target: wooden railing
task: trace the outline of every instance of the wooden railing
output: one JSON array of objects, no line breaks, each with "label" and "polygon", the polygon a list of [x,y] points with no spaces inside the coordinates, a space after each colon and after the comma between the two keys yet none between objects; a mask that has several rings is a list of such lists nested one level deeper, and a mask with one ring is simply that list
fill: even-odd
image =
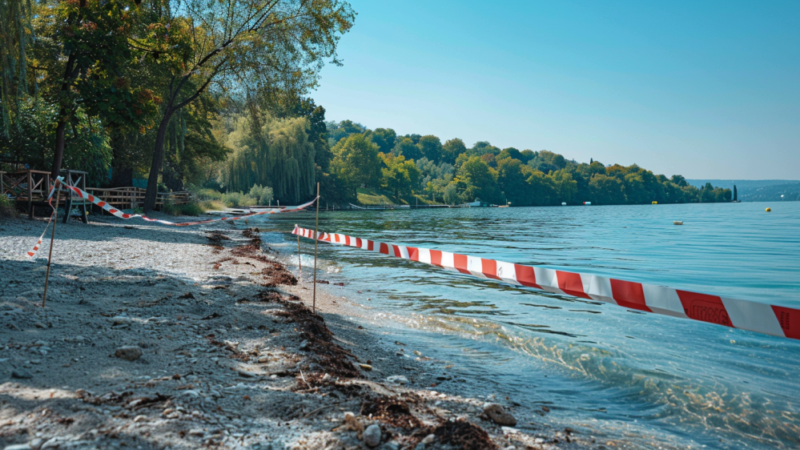
[{"label": "wooden railing", "polygon": [[[17,201],[26,204],[29,217],[33,219],[34,206],[44,206],[54,181],[50,179],[50,172],[30,169],[26,169],[12,173],[0,171],[0,195],[5,195]],[[87,172],[72,170],[65,170],[60,172],[64,179],[65,184],[77,187],[119,209],[133,209],[144,206],[146,190],[137,187],[99,188],[86,187]],[[166,202],[175,205],[183,205],[191,203],[193,199],[192,193],[186,191],[179,192],[157,193],[156,208],[161,209]],[[88,203],[71,195],[67,195],[63,189],[58,206],[66,205],[69,210],[74,205],[80,205],[84,210],[83,219],[85,222],[85,209],[91,207]]]},{"label": "wooden railing", "polygon": [[[146,190],[141,188],[135,187],[101,188],[90,188],[85,190],[96,197],[100,198],[107,203],[120,209],[134,209],[138,207],[143,207],[145,198]],[[174,205],[184,205],[192,202],[192,194],[187,191],[179,191],[181,192],[163,193],[158,193],[155,207],[162,208],[165,202],[169,202]]]}]

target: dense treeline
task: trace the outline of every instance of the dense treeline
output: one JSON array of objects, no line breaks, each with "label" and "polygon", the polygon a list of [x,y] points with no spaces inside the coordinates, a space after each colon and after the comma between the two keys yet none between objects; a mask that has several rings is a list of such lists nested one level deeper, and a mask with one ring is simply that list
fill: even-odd
[{"label": "dense treeline", "polygon": [[392,129],[382,128],[371,130],[353,121],[328,122],[328,141],[333,151],[332,172],[340,178],[339,185],[347,190],[342,196],[352,198],[358,186],[390,190],[398,202],[414,193],[427,200],[452,204],[476,201],[498,204],[509,202],[516,206],[542,206],[591,202],[595,204],[628,204],[714,202],[731,201],[731,191],[707,185],[700,189],[690,186],[680,174],[668,178],[634,165],[625,167],[617,164],[606,166],[599,162],[577,163],[547,150],[535,151],[512,148],[501,149],[481,140],[468,149],[461,139],[452,139],[443,143],[437,136],[415,134],[399,136]]},{"label": "dense treeline", "polygon": [[[157,189],[182,189],[185,184],[202,184],[224,173],[230,149],[227,126],[251,110],[263,110],[280,119],[255,125],[249,152],[236,151],[231,157],[241,165],[246,159],[263,159],[255,168],[258,179],[286,173],[291,175],[275,188],[289,199],[310,195],[308,187],[317,178],[314,147],[302,108],[303,96],[317,85],[319,71],[326,60],[337,64],[336,49],[340,37],[350,29],[356,16],[347,2],[339,0],[159,0],[148,2],[136,0],[39,0],[1,0],[0,11],[0,170],[15,163],[50,172],[56,177],[62,167],[89,171],[89,185],[131,185],[136,178],[147,178],[146,210],[153,208]],[[307,142],[305,153],[288,157],[281,155],[298,140]],[[234,179],[239,186],[252,180],[247,178]]]}]

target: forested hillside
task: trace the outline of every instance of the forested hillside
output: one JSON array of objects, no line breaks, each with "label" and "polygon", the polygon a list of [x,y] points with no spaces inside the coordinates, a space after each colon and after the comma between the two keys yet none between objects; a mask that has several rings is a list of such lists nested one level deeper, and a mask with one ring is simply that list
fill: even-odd
[{"label": "forested hillside", "polygon": [[390,128],[369,129],[353,121],[327,122],[328,142],[334,154],[330,172],[339,179],[338,184],[343,190],[336,195],[350,200],[357,186],[386,189],[398,202],[408,201],[413,194],[426,201],[455,204],[477,200],[498,204],[509,202],[514,206],[542,206],[591,202],[595,204],[648,204],[653,203],[723,202],[731,200],[731,190],[710,186],[692,187],[679,175],[668,178],[637,166],[605,165],[598,161],[579,163],[547,150],[536,151],[513,148],[501,149],[482,140],[469,147],[458,137],[444,142],[437,136],[414,134],[399,136]]}]

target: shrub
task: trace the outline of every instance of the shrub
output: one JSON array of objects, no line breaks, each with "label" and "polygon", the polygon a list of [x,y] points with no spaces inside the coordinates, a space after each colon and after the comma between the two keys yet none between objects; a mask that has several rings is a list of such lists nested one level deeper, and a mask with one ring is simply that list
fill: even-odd
[{"label": "shrub", "polygon": [[200,189],[196,190],[193,190],[193,193],[197,199],[201,201],[212,200],[216,200],[218,201],[223,199],[224,194],[215,190],[211,189]]},{"label": "shrub", "polygon": [[240,192],[232,192],[224,194],[222,200],[227,207],[235,208],[240,207],[246,207],[253,206],[257,203],[255,199],[247,195]]},{"label": "shrub", "polygon": [[252,186],[249,193],[249,196],[256,200],[256,204],[264,206],[269,204],[273,199],[273,189],[268,186],[262,186],[257,184]]},{"label": "shrub", "polygon": [[18,215],[14,201],[10,199],[5,195],[0,194],[0,217],[18,217]]},{"label": "shrub", "polygon": [[204,211],[213,210],[223,210],[227,207],[222,201],[218,200],[208,200],[200,202],[200,205]]},{"label": "shrub", "polygon": [[179,213],[179,209],[173,202],[171,197],[165,197],[164,202],[161,208],[161,212],[174,216],[177,216]]},{"label": "shrub", "polygon": [[205,212],[202,207],[197,203],[193,202],[188,204],[182,205],[179,206],[179,210],[181,215],[192,216],[198,216]]}]

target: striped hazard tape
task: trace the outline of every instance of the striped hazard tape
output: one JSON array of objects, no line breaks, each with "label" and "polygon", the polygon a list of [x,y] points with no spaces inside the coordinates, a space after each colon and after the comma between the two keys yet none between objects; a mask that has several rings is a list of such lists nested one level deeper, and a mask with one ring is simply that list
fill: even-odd
[{"label": "striped hazard tape", "polygon": [[52,204],[52,197],[55,191],[56,186],[61,183],[64,177],[58,177],[53,185],[50,190],[49,194],[47,198],[48,205],[53,209],[49,218],[46,226],[37,242],[31,250],[31,251],[26,252],[26,257],[33,258],[40,248],[43,241],[43,238],[49,228],[50,225],[53,220],[55,213],[55,209]]},{"label": "striped hazard tape", "polygon": [[76,187],[70,186],[64,186],[76,195],[91,202],[116,217],[124,219],[139,218],[149,222],[155,222],[171,226],[189,226],[216,222],[221,221],[229,221],[245,219],[250,217],[263,215],[301,211],[315,203],[316,199],[291,209],[282,208],[276,211],[259,211],[237,216],[224,217],[200,221],[177,223],[164,220],[150,218],[144,215],[138,214],[129,214],[113,207],[103,200],[88,193]]},{"label": "striped hazard tape", "polygon": [[[319,233],[319,241],[348,246],[432,265],[482,278],[492,279],[515,285],[530,287],[548,292],[595,300],[641,311],[700,321],[787,338],[800,339],[800,310],[776,305],[728,298],[588,274],[584,274],[546,268],[528,266],[436,250],[385,243],[333,233]],[[314,231],[296,226],[292,234],[314,239]]]},{"label": "striped hazard tape", "polygon": [[[255,216],[302,211],[315,203],[318,197],[311,201],[290,209],[284,208],[278,210],[258,211],[236,216],[224,217],[206,220],[178,223],[157,219],[150,218],[144,215],[127,213],[115,208],[100,198],[92,195],[76,187],[64,185],[61,181],[61,176],[51,189],[48,201],[52,209],[52,196],[56,185],[61,184],[63,188],[70,190],[76,195],[91,202],[116,217],[124,219],[140,218],[149,222],[155,222],[171,226],[190,226],[211,223],[221,221],[231,221],[244,219]],[[53,215],[52,213],[48,223],[37,243],[32,250],[26,253],[27,257],[32,258],[40,248],[44,235],[52,220]]]}]

